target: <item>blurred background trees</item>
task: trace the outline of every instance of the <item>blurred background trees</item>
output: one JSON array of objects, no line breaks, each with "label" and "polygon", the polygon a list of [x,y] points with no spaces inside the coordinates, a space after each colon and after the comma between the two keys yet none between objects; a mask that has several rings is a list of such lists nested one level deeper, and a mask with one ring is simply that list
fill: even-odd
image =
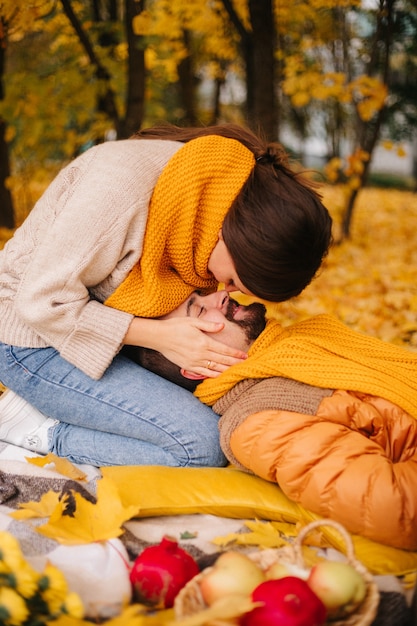
[{"label": "blurred background trees", "polygon": [[263,133],[267,139],[282,141],[302,162],[307,138],[315,138],[324,148],[325,175],[330,182],[343,183],[345,191],[342,237],[348,237],[357,195],[366,183],[375,146],[382,141],[398,145],[414,135],[417,119],[417,9],[416,0],[287,0],[45,0],[1,0],[0,11],[0,226],[12,227],[21,221],[19,208],[33,204],[39,191],[63,164],[96,142],[128,137],[136,130],[163,119],[181,125],[203,125],[226,121],[238,121]]}]

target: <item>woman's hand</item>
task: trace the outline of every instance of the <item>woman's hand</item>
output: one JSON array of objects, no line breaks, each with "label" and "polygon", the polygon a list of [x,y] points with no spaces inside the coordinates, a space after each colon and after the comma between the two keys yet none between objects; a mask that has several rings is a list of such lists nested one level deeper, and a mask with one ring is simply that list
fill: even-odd
[{"label": "woman's hand", "polygon": [[147,347],[162,353],[165,357],[180,367],[192,373],[206,377],[215,377],[232,365],[240,362],[248,357],[245,352],[231,347],[215,339],[209,335],[222,331],[224,323],[211,322],[195,318],[179,317],[163,320],[134,318],[125,339],[125,344]]}]

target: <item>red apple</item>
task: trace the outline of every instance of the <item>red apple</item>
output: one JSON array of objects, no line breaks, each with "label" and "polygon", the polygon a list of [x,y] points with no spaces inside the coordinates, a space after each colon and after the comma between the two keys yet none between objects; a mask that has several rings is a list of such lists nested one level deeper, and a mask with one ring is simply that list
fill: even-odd
[{"label": "red apple", "polygon": [[263,605],[255,608],[240,619],[240,626],[321,626],[326,621],[326,609],[321,600],[317,597],[304,580],[294,576],[289,576],[276,580],[269,580],[262,583],[254,590],[251,597],[254,602],[262,602]]},{"label": "red apple", "polygon": [[310,587],[326,606],[329,616],[342,616],[352,612],[363,600],[366,594],[366,585],[363,578],[352,565],[343,562],[331,561],[324,561],[314,565],[307,580]]},{"label": "red apple", "polygon": [[202,596],[206,604],[210,606],[217,600],[227,595],[234,594],[250,595],[255,587],[265,580],[265,576],[261,568],[245,554],[235,551],[227,551],[220,555],[212,567],[203,573],[200,585]]}]

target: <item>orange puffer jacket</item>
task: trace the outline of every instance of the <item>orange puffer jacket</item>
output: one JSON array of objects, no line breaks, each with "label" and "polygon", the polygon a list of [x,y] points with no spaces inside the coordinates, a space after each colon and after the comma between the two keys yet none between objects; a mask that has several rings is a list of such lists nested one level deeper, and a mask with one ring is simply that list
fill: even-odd
[{"label": "orange puffer jacket", "polygon": [[267,480],[276,482],[289,498],[320,516],[331,518],[341,523],[351,532],[393,547],[409,550],[417,550],[417,420],[398,406],[385,399],[358,392],[322,389],[287,379],[277,378],[244,380],[213,405],[216,412],[222,415],[219,424],[222,447],[230,462]]}]

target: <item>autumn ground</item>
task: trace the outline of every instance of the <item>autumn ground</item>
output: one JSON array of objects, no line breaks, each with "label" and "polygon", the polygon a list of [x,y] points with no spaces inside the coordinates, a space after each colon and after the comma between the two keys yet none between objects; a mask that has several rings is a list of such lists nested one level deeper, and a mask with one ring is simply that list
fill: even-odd
[{"label": "autumn ground", "polygon": [[[332,313],[352,328],[417,351],[417,195],[410,192],[372,188],[362,191],[355,211],[351,239],[332,248],[319,275],[302,295],[290,302],[268,306],[269,310],[285,325],[318,313]],[[336,237],[343,201],[342,188],[324,187],[324,202],[334,218]],[[0,248],[11,235],[11,231],[0,230]]]}]

